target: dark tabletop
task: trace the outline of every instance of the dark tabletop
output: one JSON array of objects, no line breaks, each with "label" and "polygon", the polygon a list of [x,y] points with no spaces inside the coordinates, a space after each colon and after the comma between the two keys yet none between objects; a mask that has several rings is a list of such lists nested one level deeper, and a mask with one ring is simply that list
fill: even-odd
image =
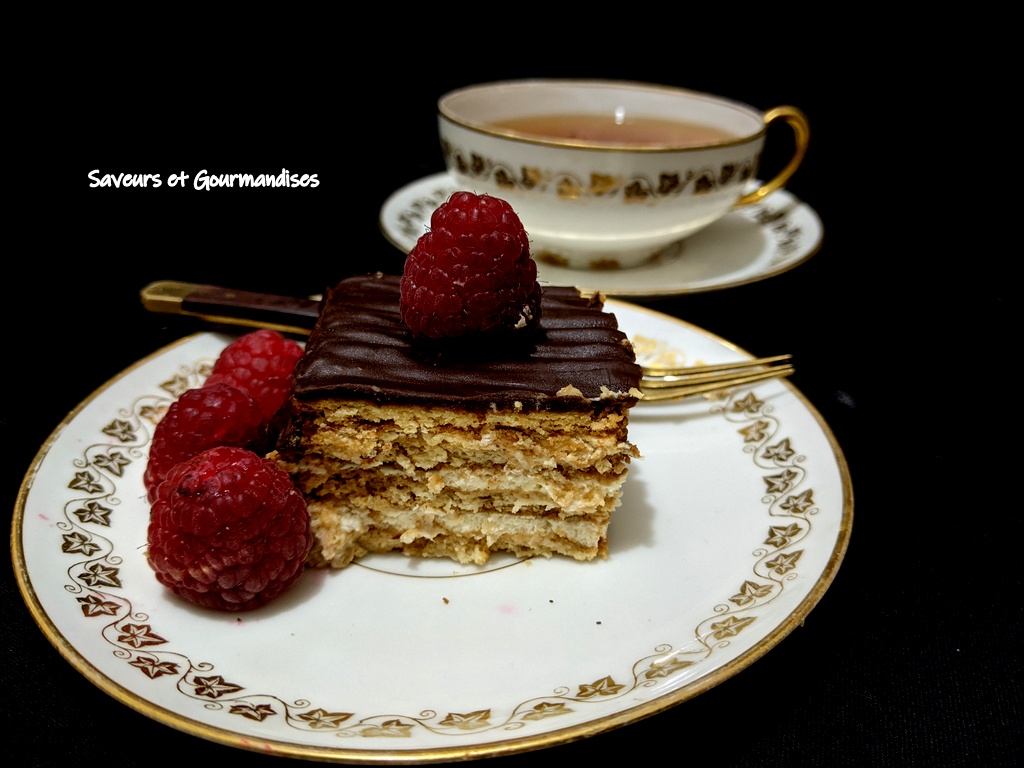
[{"label": "dark tabletop", "polygon": [[[828,59],[808,59],[764,77],[676,60],[670,70],[639,55],[630,63],[601,62],[573,68],[546,61],[520,67],[419,65],[413,56],[386,75],[367,60],[365,76],[352,81],[302,79],[300,66],[231,68],[202,82],[160,71],[142,89],[125,85],[115,71],[68,72],[81,97],[74,108],[53,107],[64,129],[60,163],[36,205],[51,214],[14,257],[21,271],[8,271],[13,302],[0,421],[8,454],[5,488],[13,510],[22,478],[49,434],[79,402],[131,363],[204,326],[190,319],[146,313],[138,301],[138,290],[152,280],[173,279],[306,296],[356,271],[401,272],[403,255],[381,235],[377,216],[384,198],[403,185],[443,169],[434,120],[436,97],[453,86],[506,77],[571,75],[637,79],[723,93],[761,108],[791,103],[804,109],[811,122],[811,150],[787,189],[818,211],[826,231],[819,253],[789,272],[750,285],[652,300],[649,306],[708,330],[755,354],[793,353],[798,368],[791,380],[831,426],[849,466],[855,499],[852,540],[836,579],[803,624],[749,668],[696,697],[640,722],[547,750],[545,756],[582,765],[612,753],[642,762],[661,754],[723,766],[950,765],[1010,766],[1022,759],[1020,501],[998,493],[1010,461],[991,432],[1015,431],[1016,411],[996,392],[955,385],[954,376],[921,378],[925,363],[970,361],[996,352],[991,329],[1007,327],[1009,287],[997,279],[981,290],[969,278],[978,270],[972,254],[942,254],[943,238],[922,238],[956,214],[931,205],[924,221],[901,209],[909,166],[931,160],[914,152],[883,154],[848,108],[866,94],[853,80],[823,87],[815,69]],[[191,764],[282,765],[296,761],[252,753],[200,739],[151,720],[93,686],[57,652],[34,622],[9,568],[3,581],[5,730],[27,748],[30,765],[138,765],[170,754]],[[89,189],[88,172],[192,172],[205,167],[225,171],[317,173],[322,183],[316,190]],[[488,758],[496,766],[530,765],[538,754]]]}]

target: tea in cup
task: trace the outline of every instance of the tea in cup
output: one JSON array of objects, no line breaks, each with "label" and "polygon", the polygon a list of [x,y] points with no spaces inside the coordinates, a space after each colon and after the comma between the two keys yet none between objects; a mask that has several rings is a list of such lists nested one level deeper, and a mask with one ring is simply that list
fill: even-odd
[{"label": "tea in cup", "polygon": [[[623,81],[538,79],[484,83],[450,91],[438,100],[438,132],[446,167],[460,188],[506,199],[518,214],[531,239],[532,253],[537,260],[579,269],[617,269],[641,265],[740,206],[755,204],[786,184],[803,160],[810,136],[807,118],[796,106],[779,106],[764,112],[725,97],[673,87]],[[761,183],[757,174],[768,127],[777,120],[788,124],[795,134],[794,151],[788,163],[770,179]]]}]

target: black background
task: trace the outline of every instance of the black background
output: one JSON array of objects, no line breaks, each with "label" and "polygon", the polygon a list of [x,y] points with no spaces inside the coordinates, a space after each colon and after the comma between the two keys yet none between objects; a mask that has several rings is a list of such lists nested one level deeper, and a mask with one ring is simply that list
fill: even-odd
[{"label": "black background", "polygon": [[[32,200],[48,213],[37,226],[13,222],[29,236],[16,255],[18,289],[8,307],[19,328],[8,340],[7,387],[0,415],[7,451],[6,490],[12,506],[37,450],[70,410],[124,367],[201,326],[188,319],[147,314],[138,303],[138,290],[152,280],[174,279],[307,296],[355,271],[401,271],[402,256],[380,233],[377,214],[386,196],[406,183],[443,169],[435,125],[435,100],[452,87],[494,79],[537,76],[593,76],[671,84],[728,95],[763,109],[785,103],[800,106],[811,122],[811,149],[788,189],[819,212],[826,232],[821,249],[810,261],[785,274],[747,286],[657,300],[649,305],[698,325],[756,354],[792,352],[798,369],[792,380],[832,427],[851,470],[856,501],[852,541],[836,580],[803,625],[752,666],[703,694],[649,719],[543,752],[543,757],[582,763],[617,753],[642,762],[663,755],[726,766],[1013,765],[1021,761],[1021,540],[1019,499],[1000,500],[1010,458],[990,432],[1013,429],[1013,412],[996,419],[996,390],[964,384],[962,366],[996,353],[992,331],[1008,325],[1010,284],[946,241],[956,211],[933,199],[924,214],[915,206],[914,165],[926,161],[915,105],[892,77],[856,67],[826,40],[777,60],[755,44],[741,45],[744,65],[721,66],[728,40],[666,45],[638,38],[625,56],[558,45],[547,56],[526,55],[505,37],[506,50],[482,44],[475,55],[446,55],[437,47],[371,46],[369,55],[347,48],[314,61],[297,52],[259,59],[238,49],[180,50],[177,60],[201,59],[205,66],[195,74],[142,57],[85,55],[66,67],[46,98],[47,137],[28,137],[50,169],[45,190]],[[62,659],[33,622],[9,569],[3,582],[5,733],[18,735],[33,765],[140,764],[165,754],[195,764],[281,765],[292,762],[205,741],[150,720],[97,689]],[[317,173],[317,189],[91,189],[88,172],[115,173],[280,173]],[[770,140],[762,168],[773,167],[787,140],[784,129]],[[528,765],[537,753],[487,759],[496,766]],[[924,374],[931,363],[954,365],[947,375]]]}]

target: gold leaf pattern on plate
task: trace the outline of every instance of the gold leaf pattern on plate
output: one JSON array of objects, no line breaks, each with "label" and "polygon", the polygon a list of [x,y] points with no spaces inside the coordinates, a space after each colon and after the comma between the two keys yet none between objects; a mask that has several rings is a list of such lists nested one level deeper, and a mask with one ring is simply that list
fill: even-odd
[{"label": "gold leaf pattern on plate", "polygon": [[[297,744],[332,744],[312,738],[410,740],[412,749],[440,738],[460,743],[498,744],[512,730],[527,738],[548,733],[552,717],[558,731],[571,730],[592,712],[620,711],[645,700],[644,690],[669,691],[717,670],[717,659],[736,638],[762,633],[760,619],[786,591],[796,586],[809,544],[820,544],[812,535],[818,518],[837,510],[818,508],[808,483],[807,457],[799,453],[786,422],[773,411],[781,384],[776,382],[724,396],[721,401],[694,403],[699,418],[726,428],[718,432],[754,473],[750,479],[766,489],[745,501],[743,506],[763,515],[754,540],[764,542],[752,551],[744,550],[746,577],[739,586],[723,584],[720,595],[703,595],[709,602],[679,636],[648,638],[655,646],[585,674],[589,682],[558,680],[515,702],[502,701],[496,688],[494,702],[479,702],[471,709],[433,706],[431,700],[408,705],[408,711],[361,712],[352,702],[311,702],[312,697],[273,695],[257,669],[219,659],[196,661],[195,652],[167,630],[164,608],[144,591],[140,601],[136,582],[124,587],[121,579],[138,573],[141,545],[118,535],[128,514],[138,514],[140,478],[153,428],[174,398],[168,394],[200,385],[210,368],[209,357],[169,372],[158,370],[131,403],[119,402],[93,424],[93,435],[76,434],[78,459],[64,459],[50,493],[58,496],[56,505],[50,499],[45,513],[64,514],[48,527],[52,551],[60,550],[61,600],[72,599],[80,629],[107,642],[115,660],[132,669],[131,676],[166,699],[169,684],[180,705],[159,705],[185,722],[212,723],[217,713],[246,724],[228,727],[281,741],[281,727],[297,732]],[[657,339],[657,334],[631,336],[639,353],[698,365],[700,356]],[[146,693],[132,689],[132,694],[147,702]],[[300,685],[317,685],[317,680],[295,680]],[[666,592],[665,609],[674,608]],[[64,475],[71,463],[71,483]],[[316,689],[320,696],[337,693]],[[592,672],[608,673],[592,679]]]},{"label": "gold leaf pattern on plate", "polygon": [[579,690],[577,696],[584,699],[599,696],[609,696],[614,695],[623,690],[623,686],[615,682],[610,675],[591,683],[579,686]]},{"label": "gold leaf pattern on plate", "polygon": [[352,713],[334,712],[328,712],[320,708],[305,713],[297,714],[298,718],[308,723],[310,727],[315,730],[320,729],[335,729],[339,728],[341,724],[352,717]]},{"label": "gold leaf pattern on plate", "polygon": [[449,713],[440,723],[441,726],[446,726],[464,730],[473,730],[489,726],[490,710],[485,709],[465,714]]},{"label": "gold leaf pattern on plate", "polygon": [[179,669],[178,665],[172,662],[162,661],[155,656],[139,655],[129,661],[129,664],[141,670],[144,674],[153,679],[166,675],[176,675]]},{"label": "gold leaf pattern on plate", "polygon": [[149,625],[124,624],[120,629],[120,633],[116,640],[120,643],[128,645],[134,648],[165,644],[167,641],[162,637],[155,633]]},{"label": "gold leaf pattern on plate", "polygon": [[223,677],[219,675],[214,675],[203,677],[195,677],[193,681],[194,689],[197,695],[204,696],[215,699],[230,693],[234,693],[243,690],[243,687],[225,681]]}]

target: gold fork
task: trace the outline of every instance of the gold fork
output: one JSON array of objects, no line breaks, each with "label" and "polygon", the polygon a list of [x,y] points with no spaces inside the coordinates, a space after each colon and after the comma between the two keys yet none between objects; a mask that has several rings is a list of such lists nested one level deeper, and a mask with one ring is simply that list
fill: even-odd
[{"label": "gold fork", "polygon": [[[248,292],[216,286],[175,281],[157,281],[146,286],[139,292],[144,307],[152,312],[191,315],[214,323],[273,329],[298,335],[309,334],[319,312],[319,297],[301,298]],[[672,400],[731,388],[755,382],[789,375],[794,369],[789,363],[790,354],[733,363],[680,368],[644,367],[641,385],[645,401]]]},{"label": "gold fork", "polygon": [[794,372],[794,367],[790,362],[793,356],[786,354],[731,363],[675,368],[644,366],[641,387],[644,401],[672,400],[729,389],[760,381],[788,376]]}]

